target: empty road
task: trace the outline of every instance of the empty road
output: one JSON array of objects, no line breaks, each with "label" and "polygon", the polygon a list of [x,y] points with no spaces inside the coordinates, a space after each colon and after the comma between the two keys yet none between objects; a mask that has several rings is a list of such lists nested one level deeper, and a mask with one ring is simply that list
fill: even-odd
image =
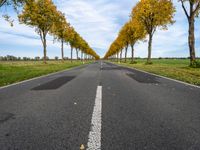
[{"label": "empty road", "polygon": [[187,85],[170,80],[151,75],[138,71],[99,61],[90,65],[86,65],[69,70],[4,88],[0,89],[0,150],[77,150],[81,149],[96,150],[200,150],[200,88]]}]

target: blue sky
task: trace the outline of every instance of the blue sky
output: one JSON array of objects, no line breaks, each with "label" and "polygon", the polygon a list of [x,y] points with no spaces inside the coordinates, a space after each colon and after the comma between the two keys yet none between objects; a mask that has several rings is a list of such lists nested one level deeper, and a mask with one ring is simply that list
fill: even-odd
[{"label": "blue sky", "polygon": [[[110,45],[117,36],[120,29],[129,19],[130,13],[133,7],[137,2],[138,0],[78,0],[54,0],[54,2],[58,8],[60,10],[66,14],[67,19],[71,24],[99,55],[103,57]],[[33,57],[38,56],[43,57],[41,42],[38,35],[36,34],[34,29],[18,23],[16,15],[13,11],[7,8],[7,10],[14,20],[15,18],[14,27],[10,27],[8,23],[1,18],[0,21],[0,56],[13,55],[22,57],[26,56]],[[175,0],[174,0],[174,4],[177,10],[175,17],[176,23],[173,25],[166,31],[157,30],[153,40],[153,57],[185,57],[189,56],[187,41],[188,26],[186,18],[180,4]],[[56,56],[60,56],[60,43],[53,43],[53,38],[50,36],[48,36],[48,56],[52,58]],[[147,57],[147,42],[138,42],[135,48],[137,57]],[[196,19],[196,48],[197,56],[200,56],[200,19]],[[65,56],[68,57],[70,56],[70,50],[68,45],[65,45]],[[0,11],[1,15],[5,9]]]}]

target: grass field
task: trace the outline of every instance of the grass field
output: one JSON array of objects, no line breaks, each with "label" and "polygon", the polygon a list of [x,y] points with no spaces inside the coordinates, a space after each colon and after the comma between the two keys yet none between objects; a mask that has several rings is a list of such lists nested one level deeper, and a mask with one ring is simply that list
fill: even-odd
[{"label": "grass field", "polygon": [[21,81],[44,75],[55,72],[67,69],[81,65],[82,65],[82,62],[80,61],[75,61],[72,63],[69,61],[62,62],[60,61],[48,61],[47,64],[45,64],[41,61],[18,61],[14,62],[8,61],[0,61],[0,86],[3,86],[7,85]]},{"label": "grass field", "polygon": [[137,64],[130,64],[130,60],[126,63],[121,63],[121,65],[132,67],[142,70],[152,73],[175,79],[186,82],[192,84],[196,85],[200,85],[200,68],[190,68],[189,65],[189,59],[152,59],[153,64],[151,65],[145,65],[146,59],[137,59]]}]

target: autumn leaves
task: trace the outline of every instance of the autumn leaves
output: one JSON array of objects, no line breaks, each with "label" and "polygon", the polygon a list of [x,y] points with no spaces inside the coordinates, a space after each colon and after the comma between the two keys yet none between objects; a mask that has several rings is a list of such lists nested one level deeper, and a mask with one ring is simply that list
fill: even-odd
[{"label": "autumn leaves", "polygon": [[[92,50],[88,44],[74,29],[67,21],[63,13],[57,10],[56,6],[53,4],[52,0],[0,0],[0,8],[5,5],[10,5],[16,8],[23,5],[24,6],[22,12],[19,16],[20,22],[35,28],[37,33],[40,35],[41,39],[44,49],[44,60],[46,63],[47,51],[47,47],[46,36],[49,34],[53,36],[57,40],[61,42],[61,55],[64,60],[64,43],[68,43],[71,47],[71,61],[72,59],[72,53],[74,49],[76,50],[77,58],[80,50],[83,57],[83,53],[99,60],[99,56]],[[147,37],[148,43],[148,49],[147,64],[151,64],[152,46],[154,34],[158,28],[161,29],[167,29],[168,24],[173,24],[174,21],[173,18],[175,12],[175,8],[173,5],[172,0],[140,0],[133,9],[131,13],[131,18],[123,27],[120,31],[118,36],[114,42],[111,45],[104,58],[108,58],[117,55],[119,60],[119,56],[122,56],[123,49],[125,49],[125,62],[127,55],[128,47],[131,46],[132,58],[132,63],[135,63],[134,58],[134,47],[137,42],[142,41]],[[182,6],[188,21],[189,28],[188,32],[189,32],[188,40],[190,59],[190,66],[195,67],[199,66],[200,68],[200,63],[196,62],[195,47],[195,19],[199,16],[200,4],[200,0],[178,0]],[[5,15],[5,19],[12,24],[12,20],[9,19],[9,16]]]},{"label": "autumn leaves", "polygon": [[125,47],[125,60],[126,62],[127,52],[128,47],[130,44],[132,51],[132,63],[134,63],[134,46],[136,42],[140,41],[145,39],[148,34],[148,51],[147,64],[151,64],[151,58],[152,46],[153,36],[157,29],[157,28],[166,29],[168,24],[172,24],[174,21],[173,22],[173,17],[175,10],[175,9],[171,0],[141,0],[133,9],[131,14],[131,18],[129,22],[125,24],[119,33],[119,34],[116,40],[114,41],[109,50],[105,56],[105,58],[108,58],[112,56],[117,54],[117,56],[122,55],[122,52]]},{"label": "autumn leaves", "polygon": [[99,59],[99,57],[92,49],[88,44],[74,29],[70,24],[66,21],[65,16],[62,12],[58,11],[56,7],[53,3],[52,0],[27,0],[23,8],[22,12],[19,16],[19,20],[20,22],[29,26],[35,28],[35,30],[39,35],[41,39],[43,45],[44,61],[46,64],[47,54],[47,45],[46,38],[48,34],[49,34],[53,35],[55,39],[61,41],[61,55],[63,60],[64,58],[64,43],[69,43],[71,47],[71,61],[72,59],[72,53],[75,48],[77,52],[80,51],[85,54],[93,58],[98,59]]}]

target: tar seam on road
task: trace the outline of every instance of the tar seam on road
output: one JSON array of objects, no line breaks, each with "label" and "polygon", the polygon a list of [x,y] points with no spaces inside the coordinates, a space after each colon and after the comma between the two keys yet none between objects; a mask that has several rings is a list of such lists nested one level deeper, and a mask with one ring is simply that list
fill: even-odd
[{"label": "tar seam on road", "polygon": [[185,82],[178,80],[163,76],[152,73],[145,71],[139,69],[126,66],[125,66],[118,64],[119,65],[115,64],[111,63],[111,64],[122,67],[127,68],[141,72],[151,75],[155,76],[168,80],[173,81],[177,83],[184,84],[185,86],[189,86],[197,88],[200,88],[200,86],[195,85]]},{"label": "tar seam on road", "polygon": [[98,86],[97,89],[95,101],[95,103],[92,116],[91,125],[91,132],[90,130],[88,140],[87,147],[88,147],[87,150],[101,150],[101,132],[102,116],[102,86]]}]

